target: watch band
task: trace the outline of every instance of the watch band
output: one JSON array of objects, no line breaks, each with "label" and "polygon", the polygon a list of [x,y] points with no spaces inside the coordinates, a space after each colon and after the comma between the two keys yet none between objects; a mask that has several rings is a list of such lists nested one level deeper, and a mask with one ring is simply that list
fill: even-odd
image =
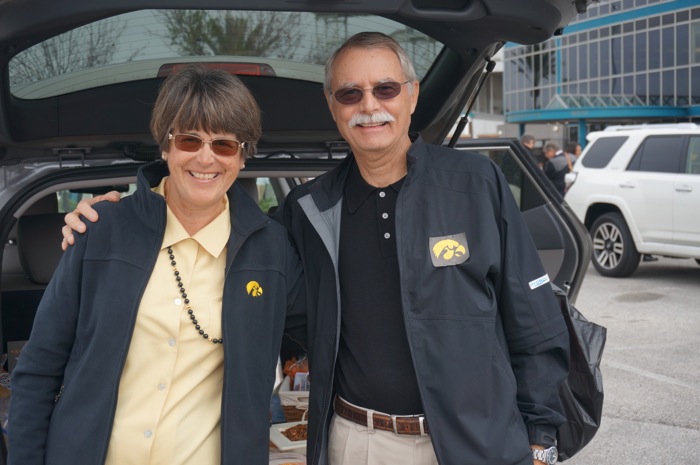
[{"label": "watch band", "polygon": [[558,452],[556,447],[550,447],[543,450],[535,449],[531,449],[533,459],[540,461],[548,465],[552,465],[556,463],[558,456]]}]

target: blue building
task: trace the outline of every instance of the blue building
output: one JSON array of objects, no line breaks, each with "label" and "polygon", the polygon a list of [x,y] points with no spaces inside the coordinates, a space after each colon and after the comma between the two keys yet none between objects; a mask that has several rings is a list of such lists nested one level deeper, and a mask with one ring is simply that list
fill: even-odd
[{"label": "blue building", "polygon": [[517,125],[519,135],[537,126],[542,134],[543,125],[555,131],[561,141],[577,140],[584,146],[587,132],[613,124],[700,122],[700,0],[604,0],[590,5],[587,12],[579,16],[559,35],[542,44],[528,45],[507,44],[504,49],[503,98],[505,122]]}]

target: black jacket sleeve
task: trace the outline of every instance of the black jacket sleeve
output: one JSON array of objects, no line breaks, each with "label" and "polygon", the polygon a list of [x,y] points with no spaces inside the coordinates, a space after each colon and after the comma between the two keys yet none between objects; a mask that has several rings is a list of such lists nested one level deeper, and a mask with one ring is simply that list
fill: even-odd
[{"label": "black jacket sleeve", "polygon": [[568,376],[569,346],[568,331],[532,238],[504,177],[499,171],[501,206],[500,212],[502,261],[501,272],[497,278],[497,287],[500,317],[502,322],[512,366],[517,382],[517,401],[520,412],[527,427],[531,444],[541,444],[555,437],[556,428],[565,421],[559,395],[559,387]]},{"label": "black jacket sleeve", "polygon": [[82,259],[85,249],[85,235],[76,235],[75,245],[66,251],[46,289],[37,311],[30,339],[23,348],[17,365],[13,372],[11,404],[8,422],[9,455],[8,464],[41,464],[45,462],[45,452],[50,420],[62,386],[65,369],[73,349],[80,306],[80,286],[82,270]]}]

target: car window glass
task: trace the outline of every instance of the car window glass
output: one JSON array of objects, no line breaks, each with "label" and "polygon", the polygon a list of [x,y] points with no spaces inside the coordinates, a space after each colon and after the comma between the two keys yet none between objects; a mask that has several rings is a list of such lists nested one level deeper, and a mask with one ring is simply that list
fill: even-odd
[{"label": "car window glass", "polygon": [[[66,190],[56,191],[56,195],[59,213],[65,213],[72,212],[80,201],[84,199],[91,198],[96,194],[89,191]],[[119,186],[118,189],[122,198],[132,194],[136,189],[136,184],[131,184],[127,186]],[[99,194],[113,190],[110,188],[100,190]]]},{"label": "car window glass", "polygon": [[270,178],[258,178],[257,183],[259,205],[262,211],[266,213],[273,213],[276,208],[278,207],[279,203],[277,196],[273,188]]},{"label": "car window glass", "polygon": [[685,172],[689,174],[700,174],[700,136],[694,136],[690,137],[689,144],[688,155],[686,163],[686,168]]},{"label": "car window glass", "polygon": [[[278,199],[272,184],[269,178],[258,178],[256,184],[258,195],[258,202],[259,206],[263,212],[273,212],[279,203]],[[80,201],[87,198],[91,198],[95,195],[90,192],[75,191],[69,190],[56,191],[56,195],[59,213],[65,213],[72,212]],[[120,194],[122,198],[132,194],[136,189],[136,184],[131,184]],[[101,192],[106,189],[100,189]]]},{"label": "car window glass", "polygon": [[588,149],[584,157],[582,157],[581,164],[587,168],[605,168],[621,146],[627,141],[628,137],[624,136],[620,136],[618,137],[602,137],[595,140]]},{"label": "car window glass", "polygon": [[183,63],[201,62],[239,74],[283,77],[322,83],[324,78],[324,65],[331,52],[350,36],[361,30],[380,31],[392,36],[405,48],[414,64],[419,80],[425,75],[444,46],[422,33],[385,18],[372,15],[343,15],[326,13],[196,10],[141,10],[116,16],[85,25],[51,38],[17,54],[9,63],[10,90],[13,95],[26,99],[38,99],[106,85],[165,76],[177,70]]},{"label": "car window glass", "polygon": [[631,171],[663,172],[668,173],[678,173],[683,155],[683,150],[684,136],[648,136],[640,146],[634,156],[627,169]]},{"label": "car window glass", "polygon": [[529,197],[529,193],[532,191],[528,177],[523,172],[524,168],[514,153],[510,150],[502,147],[494,148],[483,147],[485,148],[469,148],[470,151],[474,151],[483,155],[487,156],[499,166],[504,174],[508,183],[511,192],[521,210],[532,208],[525,205]]}]

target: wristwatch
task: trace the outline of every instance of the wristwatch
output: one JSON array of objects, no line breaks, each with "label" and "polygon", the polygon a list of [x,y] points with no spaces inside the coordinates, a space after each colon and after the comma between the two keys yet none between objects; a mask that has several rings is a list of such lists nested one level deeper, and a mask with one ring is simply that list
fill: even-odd
[{"label": "wristwatch", "polygon": [[533,459],[540,461],[548,465],[552,465],[556,463],[558,456],[558,452],[556,447],[553,446],[543,450],[535,449],[531,449]]}]

